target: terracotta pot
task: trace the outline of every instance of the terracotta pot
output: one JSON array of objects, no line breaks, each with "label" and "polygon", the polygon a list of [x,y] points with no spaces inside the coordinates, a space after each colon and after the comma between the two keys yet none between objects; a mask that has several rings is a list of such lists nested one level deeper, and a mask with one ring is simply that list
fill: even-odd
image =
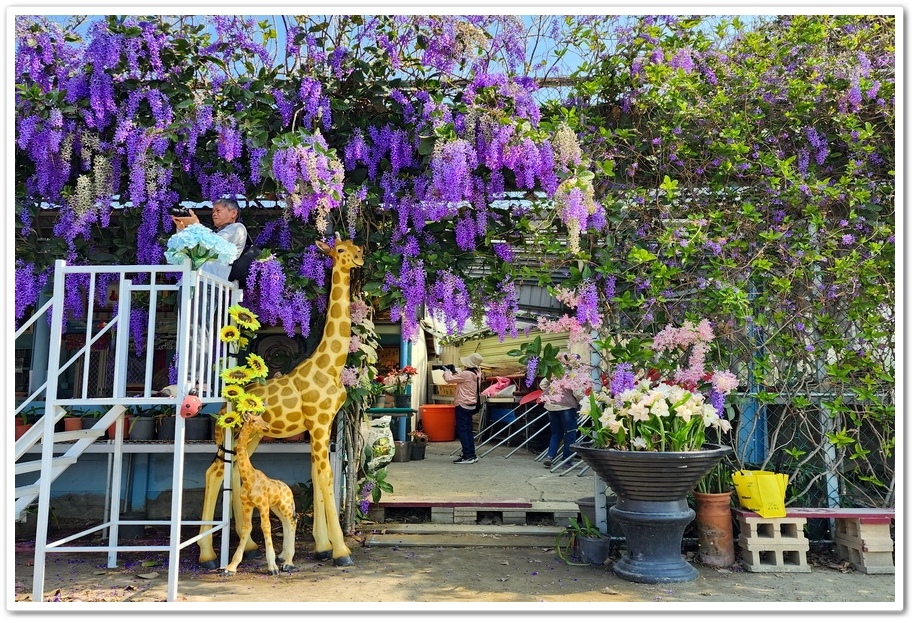
[{"label": "terracotta pot", "polygon": [[731,509],[731,492],[721,493],[704,493],[694,492],[697,530],[698,534],[698,557],[701,562],[712,567],[723,568],[729,567],[735,563],[735,556],[733,524]]},{"label": "terracotta pot", "polygon": [[31,424],[26,424],[16,423],[15,426],[15,431],[14,433],[16,441],[33,425]]},{"label": "terracotta pot", "polygon": [[[131,422],[131,416],[125,415],[123,425],[123,439],[129,439],[129,433]],[[112,440],[115,439],[116,431],[116,423],[112,423],[107,430],[108,439]]]},{"label": "terracotta pot", "polygon": [[72,417],[65,417],[63,421],[64,423],[64,431],[74,431],[83,429],[82,422],[82,417],[70,416]]}]

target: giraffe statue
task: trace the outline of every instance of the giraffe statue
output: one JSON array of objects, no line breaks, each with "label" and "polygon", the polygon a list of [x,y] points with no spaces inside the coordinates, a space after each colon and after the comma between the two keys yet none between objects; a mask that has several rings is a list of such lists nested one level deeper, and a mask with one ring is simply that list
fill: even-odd
[{"label": "giraffe statue", "polygon": [[[280,480],[272,479],[252,465],[247,450],[248,443],[255,431],[265,434],[269,427],[260,416],[252,414],[244,414],[241,428],[238,434],[238,444],[236,454],[236,466],[241,480],[240,495],[242,514],[237,516],[236,520],[240,538],[240,543],[231,561],[223,571],[223,575],[235,575],[238,564],[242,561],[246,544],[252,531],[252,519],[254,507],[258,509],[264,541],[268,571],[272,575],[279,575],[280,570],[289,571],[294,570],[293,561],[295,546],[296,517],[294,496],[289,486]],[[283,528],[283,547],[281,555],[282,567],[278,567],[271,533],[270,511],[275,513],[281,520]]]},{"label": "giraffe statue", "polygon": [[[333,265],[327,315],[322,338],[314,353],[289,373],[249,387],[245,390],[260,397],[265,407],[262,417],[269,427],[267,432],[255,431],[248,444],[247,451],[251,455],[264,435],[280,438],[290,437],[304,431],[309,433],[311,448],[311,478],[313,490],[313,533],[316,559],[323,560],[332,559],[336,566],[352,566],[351,552],[345,542],[332,489],[332,473],[329,454],[331,426],[347,395],[340,378],[348,353],[351,336],[350,271],[364,264],[362,249],[350,241],[338,240],[333,247],[321,241],[315,241],[319,250],[333,259]],[[217,455],[206,472],[201,530],[199,561],[202,568],[216,569],[217,563],[211,534],[206,534],[212,527],[205,522],[212,521],[224,474],[225,452],[223,445],[224,429],[216,426]],[[240,491],[237,470],[232,470],[232,510],[235,517],[241,516]],[[249,537],[244,545],[247,554],[258,547]]]}]

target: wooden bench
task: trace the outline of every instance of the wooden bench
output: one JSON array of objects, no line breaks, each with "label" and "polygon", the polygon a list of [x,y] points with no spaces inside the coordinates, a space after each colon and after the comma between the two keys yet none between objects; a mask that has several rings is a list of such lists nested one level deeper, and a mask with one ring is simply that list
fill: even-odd
[{"label": "wooden bench", "polygon": [[805,554],[808,549],[808,540],[804,535],[805,522],[809,519],[827,519],[835,521],[834,539],[839,557],[853,564],[856,569],[867,574],[891,574],[895,572],[893,553],[894,543],[890,533],[890,527],[895,518],[895,510],[891,508],[820,508],[788,507],[784,518],[763,518],[755,512],[740,508],[732,508],[741,528],[738,545],[742,550],[742,564],[750,571],[810,571]]}]

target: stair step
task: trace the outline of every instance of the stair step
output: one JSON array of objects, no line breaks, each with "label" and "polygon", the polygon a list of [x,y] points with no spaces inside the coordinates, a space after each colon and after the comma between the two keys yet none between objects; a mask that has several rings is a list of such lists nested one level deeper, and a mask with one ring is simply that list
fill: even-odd
[{"label": "stair step", "polygon": [[[42,468],[42,460],[30,461],[20,462],[15,464],[15,474],[22,474],[40,471]],[[54,468],[58,468],[71,465],[77,462],[77,457],[66,457],[61,456],[52,458],[52,465]]]},{"label": "stair step", "polygon": [[372,523],[359,525],[359,531],[367,535],[363,545],[381,547],[455,547],[478,546],[507,547],[529,547],[554,548],[557,534],[562,530],[554,526],[488,525],[410,524],[382,524]]},{"label": "stair step", "polygon": [[16,500],[17,499],[27,496],[37,496],[39,492],[39,483],[33,483],[33,484],[16,487],[14,491]]},{"label": "stair step", "polygon": [[372,505],[381,508],[445,507],[467,507],[490,508],[530,508],[536,503],[523,499],[483,499],[449,500],[405,498],[399,498],[395,496],[388,496],[381,501]]},{"label": "stair step", "polygon": [[106,431],[103,429],[80,429],[80,430],[56,432],[53,438],[55,443],[60,443],[73,441],[77,441],[82,439],[91,438],[96,439]]},{"label": "stair step", "polygon": [[553,526],[515,525],[469,525],[447,524],[423,524],[379,523],[369,522],[359,524],[358,528],[362,532],[375,532],[393,534],[429,535],[438,534],[511,534],[531,536],[557,535],[563,529]]}]

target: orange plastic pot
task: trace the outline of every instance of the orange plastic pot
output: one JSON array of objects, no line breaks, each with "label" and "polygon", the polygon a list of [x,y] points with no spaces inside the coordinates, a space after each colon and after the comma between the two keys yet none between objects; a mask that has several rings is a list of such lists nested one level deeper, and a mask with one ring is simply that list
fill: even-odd
[{"label": "orange plastic pot", "polygon": [[456,440],[456,431],[455,412],[454,405],[444,404],[420,405],[420,420],[422,429],[428,436],[430,442],[444,442]]}]

